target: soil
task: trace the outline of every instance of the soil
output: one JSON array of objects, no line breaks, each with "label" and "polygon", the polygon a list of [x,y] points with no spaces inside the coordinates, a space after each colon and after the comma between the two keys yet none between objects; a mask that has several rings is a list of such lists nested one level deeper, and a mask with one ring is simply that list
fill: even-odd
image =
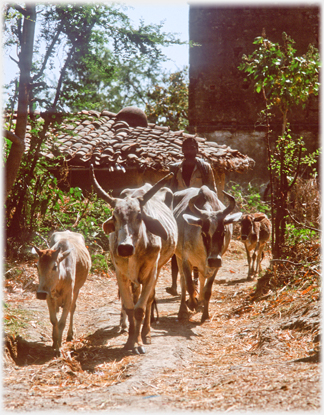
[{"label": "soil", "polygon": [[[18,264],[25,276],[19,281],[8,278],[4,288],[4,301],[20,316],[25,325],[19,328],[16,335],[6,334],[3,374],[3,409],[7,411],[34,411],[38,410],[81,411],[105,410],[125,412],[134,411],[214,411],[314,411],[319,413],[321,396],[319,352],[318,353],[320,312],[319,301],[306,301],[296,295],[277,307],[269,307],[269,294],[259,296],[258,301],[251,302],[251,294],[255,293],[256,281],[247,281],[247,263],[242,242],[232,241],[214,285],[210,306],[211,321],[200,324],[201,312],[193,313],[188,321],[178,321],[177,316],[181,297],[168,295],[165,288],[171,284],[170,262],[165,266],[157,283],[156,292],[160,320],[152,324],[152,344],[145,346],[146,354],[138,355],[122,350],[128,335],[119,331],[120,303],[114,272],[109,275],[90,275],[79,296],[75,315],[74,340],[63,344],[61,356],[55,356],[51,348],[51,328],[46,303],[35,299],[37,284],[36,267],[31,263]],[[267,253],[262,264],[264,269],[269,263],[269,257]]]}]

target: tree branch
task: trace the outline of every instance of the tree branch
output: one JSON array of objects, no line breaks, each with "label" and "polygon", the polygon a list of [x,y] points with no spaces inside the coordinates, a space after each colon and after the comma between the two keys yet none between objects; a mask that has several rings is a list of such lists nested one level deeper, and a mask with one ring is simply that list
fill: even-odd
[{"label": "tree branch", "polygon": [[63,23],[61,23],[58,28],[56,34],[52,40],[52,41],[46,52],[42,66],[38,73],[33,76],[32,78],[32,82],[33,82],[42,76],[45,70],[48,60],[53,52],[54,47],[61,33],[63,25]]},{"label": "tree branch", "polygon": [[24,137],[23,139],[12,132],[7,130],[4,130],[3,133],[4,137],[10,140],[13,144],[18,146],[21,151],[24,151],[25,147]]},{"label": "tree branch", "polygon": [[291,213],[287,208],[286,210],[291,219],[297,224],[303,228],[315,231],[319,233],[321,232],[321,229],[314,228],[301,223],[295,219]]},{"label": "tree branch", "polygon": [[22,7],[21,6],[16,4],[12,4],[11,7],[12,7],[22,14],[25,18],[27,15],[27,10]]}]

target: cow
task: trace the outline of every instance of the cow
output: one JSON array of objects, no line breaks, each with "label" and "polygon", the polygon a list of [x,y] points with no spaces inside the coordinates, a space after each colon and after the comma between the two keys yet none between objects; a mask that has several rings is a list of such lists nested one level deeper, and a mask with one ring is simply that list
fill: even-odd
[{"label": "cow", "polygon": [[[43,250],[34,246],[32,252],[38,254],[38,261],[37,266],[39,281],[36,298],[40,300],[46,300],[48,307],[50,319],[53,326],[52,336],[54,349],[58,354],[62,343],[62,337],[68,315],[70,312],[70,321],[66,340],[71,341],[73,337],[73,318],[79,291],[86,281],[91,265],[91,257],[86,247],[83,235],[74,232],[66,231],[53,233],[50,240],[50,249]],[[57,316],[60,306],[62,309],[62,313],[58,322]]]},{"label": "cow", "polygon": [[139,354],[146,353],[143,344],[151,344],[150,322],[151,316],[151,307],[154,296],[155,285],[162,266],[171,258],[174,253],[177,242],[177,225],[171,209],[172,205],[173,194],[171,190],[163,186],[174,174],[169,174],[153,186],[147,183],[138,189],[125,189],[121,194],[122,198],[114,198],[104,191],[96,180],[93,166],[91,166],[91,179],[98,196],[104,200],[114,209],[111,217],[106,220],[102,226],[104,231],[109,237],[109,242],[111,258],[115,268],[117,280],[123,306],[126,312],[129,323],[128,338],[124,348]]},{"label": "cow", "polygon": [[[194,268],[198,268],[200,286],[199,299],[203,304],[202,323],[209,319],[209,304],[213,283],[216,275],[222,264],[222,256],[227,249],[233,232],[233,222],[238,222],[242,214],[241,212],[230,214],[235,208],[235,198],[223,191],[230,201],[229,207],[225,207],[214,192],[205,185],[200,188],[190,188],[174,193],[174,213],[178,226],[178,242],[176,250],[177,261],[180,272],[181,284],[181,300],[178,318],[182,319],[188,317],[188,309],[197,311],[198,305],[197,291],[192,279],[192,272]],[[186,290],[189,295],[189,300],[186,304]]]},{"label": "cow", "polygon": [[[248,265],[248,279],[252,280],[255,274],[258,274],[262,269],[261,264],[264,254],[263,249],[270,237],[271,231],[271,223],[267,216],[263,213],[258,212],[253,214],[244,214],[242,217],[240,222],[241,226],[241,238],[244,244],[246,250]],[[253,249],[252,262],[250,253]]]}]

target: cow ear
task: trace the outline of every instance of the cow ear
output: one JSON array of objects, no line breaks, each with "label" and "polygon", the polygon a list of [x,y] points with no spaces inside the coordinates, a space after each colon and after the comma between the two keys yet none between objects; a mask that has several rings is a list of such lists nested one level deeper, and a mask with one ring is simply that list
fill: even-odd
[{"label": "cow ear", "polygon": [[111,216],[108,220],[103,223],[102,227],[103,231],[107,234],[109,234],[115,231],[115,227],[114,222],[112,217]]},{"label": "cow ear", "polygon": [[40,257],[41,251],[41,250],[35,246],[33,246],[31,252],[33,254],[39,255]]},{"label": "cow ear", "polygon": [[256,216],[254,216],[253,221],[256,222],[260,221],[268,217],[263,213],[258,213],[258,215]]},{"label": "cow ear", "polygon": [[202,221],[201,219],[196,217],[192,215],[187,214],[183,214],[183,217],[186,223],[188,223],[190,225],[198,226],[202,227]]},{"label": "cow ear", "polygon": [[224,220],[224,225],[240,221],[242,216],[242,212],[238,212],[230,215],[227,215]]},{"label": "cow ear", "polygon": [[57,260],[59,263],[63,261],[71,252],[74,249],[72,248],[68,250],[67,250],[62,253],[60,253]]},{"label": "cow ear", "polygon": [[163,226],[162,225],[158,220],[146,215],[145,216],[143,219],[144,222],[148,231],[155,235],[159,236],[164,240],[168,239],[167,238],[167,233]]}]

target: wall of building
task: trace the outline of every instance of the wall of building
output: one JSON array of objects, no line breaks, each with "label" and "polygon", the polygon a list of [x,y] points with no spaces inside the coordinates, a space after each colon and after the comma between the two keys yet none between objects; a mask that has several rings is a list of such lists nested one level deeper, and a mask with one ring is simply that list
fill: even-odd
[{"label": "wall of building", "polygon": [[[305,53],[310,42],[319,48],[319,29],[320,11],[319,7],[253,7],[226,7],[216,5],[212,7],[190,6],[189,19],[189,32],[190,40],[201,45],[190,48],[189,93],[189,132],[205,136],[209,140],[228,145],[253,158],[257,162],[253,172],[232,176],[243,182],[256,178],[267,179],[266,160],[265,133],[258,119],[258,112],[265,107],[262,96],[254,92],[252,83],[244,83],[245,74],[238,70],[243,54],[251,54],[255,48],[253,41],[258,36],[264,35],[273,42],[282,43],[282,33],[285,32],[295,40],[295,47],[299,55]],[[319,101],[317,97],[311,97],[306,109],[298,108],[289,118],[292,131],[305,137],[310,150],[315,149],[319,142]],[[273,130],[280,132],[280,118],[272,126]]]}]

